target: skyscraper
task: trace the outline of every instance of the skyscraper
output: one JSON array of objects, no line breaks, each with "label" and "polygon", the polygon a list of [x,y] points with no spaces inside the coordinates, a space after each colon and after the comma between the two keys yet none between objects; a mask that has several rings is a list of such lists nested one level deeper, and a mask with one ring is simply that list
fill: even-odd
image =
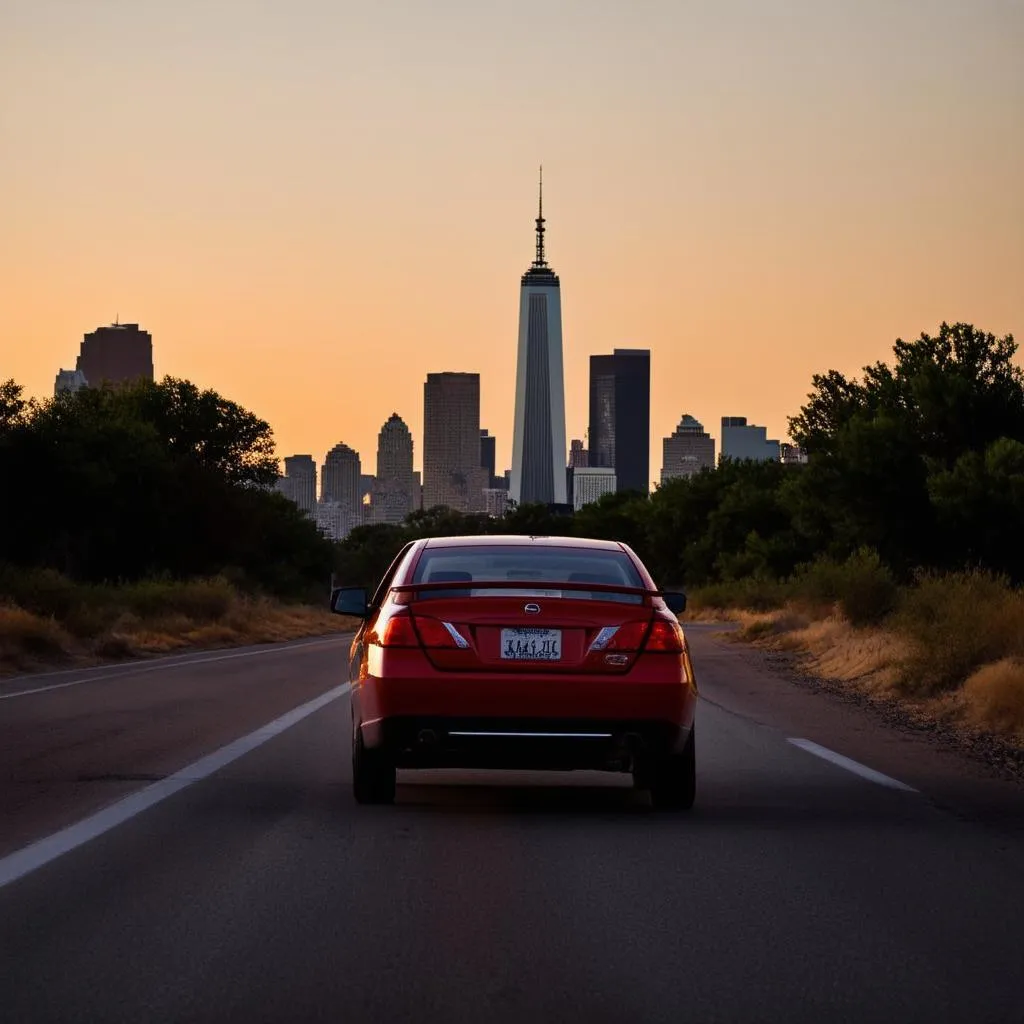
[{"label": "skyscraper", "polygon": [[127,383],[141,379],[150,380],[154,378],[152,339],[150,333],[140,330],[136,323],[123,324],[115,323],[84,335],[76,365],[76,369],[82,373],[89,386],[99,387],[105,383],[116,384]]},{"label": "skyscraper", "polygon": [[585,468],[589,466],[589,452],[582,439],[573,439],[570,443],[569,459],[568,464],[570,468]]},{"label": "skyscraper", "polygon": [[536,228],[536,253],[534,261],[521,280],[512,467],[509,498],[521,504],[534,502],[566,504],[566,451],[560,281],[546,261],[544,247],[545,220],[543,216],[542,179]]},{"label": "skyscraper", "polygon": [[596,501],[605,494],[616,492],[616,475],[615,470],[609,467],[581,467],[573,470],[573,484],[574,508],[577,512],[584,506]]},{"label": "skyscraper", "polygon": [[317,471],[316,464],[311,455],[301,454],[284,458],[285,475],[278,478],[277,489],[295,503],[304,511],[312,515],[316,500],[316,491]]},{"label": "skyscraper", "polygon": [[767,439],[767,428],[746,423],[746,417],[724,416],[721,421],[722,428],[721,439],[721,457],[735,460],[778,461],[780,457],[780,447],[778,439]]},{"label": "skyscraper", "polygon": [[412,435],[407,426],[397,413],[393,413],[381,428],[378,436],[377,459],[377,471],[372,491],[371,514],[374,522],[400,524],[418,505],[417,484],[413,466],[414,449]]},{"label": "skyscraper", "polygon": [[715,440],[705,432],[703,425],[692,416],[684,414],[672,435],[663,439],[663,460],[660,480],[662,484],[673,478],[694,476],[703,469],[715,469]]},{"label": "skyscraper", "polygon": [[87,386],[87,382],[83,373],[79,370],[68,370],[60,369],[56,377],[54,392],[55,396],[67,392],[76,392]]},{"label": "skyscraper", "polygon": [[617,490],[635,490],[648,493],[650,485],[650,351],[641,349],[615,349],[611,355],[591,355],[590,360],[590,400],[589,463],[591,467],[615,468]]},{"label": "skyscraper", "polygon": [[427,509],[439,505],[444,505],[461,512],[482,511],[485,506],[483,491],[487,485],[486,472],[480,465],[480,376],[476,373],[445,372],[428,374],[424,389],[423,505]]},{"label": "skyscraper", "polygon": [[329,503],[336,503],[340,505],[342,522],[341,535],[346,535],[355,526],[362,522],[361,460],[359,454],[347,444],[339,443],[328,452],[323,465],[321,481],[321,501]]},{"label": "skyscraper", "polygon": [[495,481],[496,471],[496,438],[490,435],[488,429],[480,429],[480,464],[486,470],[488,479],[487,488],[493,488],[497,486]]}]

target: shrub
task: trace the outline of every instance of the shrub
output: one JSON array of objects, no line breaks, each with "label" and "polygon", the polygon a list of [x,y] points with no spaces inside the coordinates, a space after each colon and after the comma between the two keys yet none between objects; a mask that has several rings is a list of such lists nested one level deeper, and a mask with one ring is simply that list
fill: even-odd
[{"label": "shrub", "polygon": [[135,647],[127,636],[117,633],[110,633],[98,639],[93,646],[93,652],[100,657],[115,660],[130,657],[136,653]]},{"label": "shrub", "polygon": [[932,694],[956,688],[984,664],[1024,654],[1024,594],[1010,586],[1004,577],[977,570],[943,575],[923,574],[906,594],[893,621],[894,627],[912,642],[912,652],[901,667],[900,682],[911,693]]},{"label": "shrub", "polygon": [[199,622],[207,622],[219,620],[229,611],[236,599],[236,591],[226,579],[216,578],[187,581],[173,581],[161,580],[145,581],[118,588],[117,597],[121,604],[143,618],[177,613]]},{"label": "shrub", "polygon": [[971,725],[1024,739],[1024,661],[1013,659],[1003,659],[978,669],[965,683],[963,689],[965,716]]},{"label": "shrub", "polygon": [[24,569],[0,564],[0,600],[4,599],[21,608],[40,616],[64,619],[82,602],[84,588],[51,569]]},{"label": "shrub", "polygon": [[770,611],[782,607],[786,602],[788,591],[785,583],[754,577],[700,587],[688,592],[687,609],[696,613],[704,609],[744,609],[754,611]]},{"label": "shrub", "polygon": [[878,624],[888,617],[896,608],[900,591],[897,583],[891,572],[874,550],[863,547],[842,563],[823,557],[803,567],[791,580],[791,593],[796,600],[816,607],[836,606],[852,625],[858,628]]},{"label": "shrub", "polygon": [[71,639],[53,618],[40,616],[20,608],[9,606],[0,606],[0,658],[12,661],[18,665],[24,664],[26,658],[62,659],[69,651]]}]

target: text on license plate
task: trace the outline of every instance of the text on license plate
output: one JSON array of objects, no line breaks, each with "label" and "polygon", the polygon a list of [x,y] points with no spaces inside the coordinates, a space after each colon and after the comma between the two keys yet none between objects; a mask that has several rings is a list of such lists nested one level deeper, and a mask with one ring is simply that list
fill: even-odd
[{"label": "text on license plate", "polygon": [[507,628],[501,630],[501,658],[515,660],[554,661],[561,659],[561,630],[540,628]]}]

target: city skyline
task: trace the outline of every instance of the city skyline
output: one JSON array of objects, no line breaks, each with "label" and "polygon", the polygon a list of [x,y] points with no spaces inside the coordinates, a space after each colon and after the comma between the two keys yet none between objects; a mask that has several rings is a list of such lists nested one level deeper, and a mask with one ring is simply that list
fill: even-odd
[{"label": "city skyline", "polygon": [[[544,160],[548,204],[558,223],[552,256],[562,276],[567,434],[583,438],[587,424],[586,359],[621,346],[652,350],[651,453],[687,410],[716,435],[721,415],[737,410],[782,440],[817,371],[856,372],[944,321],[966,321],[997,334],[1024,333],[1024,189],[1022,6],[999,3],[919,3],[690,5],[654,0],[642,10],[527,1],[516,16],[441,0],[426,14],[410,3],[352,8],[311,0],[298,20],[288,6],[213,0],[198,32],[171,6],[22,3],[2,46],[10,159],[0,163],[0,189],[13,199],[0,258],[0,365],[33,396],[47,397],[87,331],[116,317],[144,324],[157,346],[155,370],[218,390],[272,423],[280,453],[324,451],[341,438],[370,459],[380,422],[396,408],[410,425],[422,456],[422,381],[428,372],[465,369],[483,376],[481,419],[497,438],[497,465],[510,466],[517,303],[509,284],[528,262],[535,168]],[[522,74],[535,61],[546,70],[536,78]]]}]

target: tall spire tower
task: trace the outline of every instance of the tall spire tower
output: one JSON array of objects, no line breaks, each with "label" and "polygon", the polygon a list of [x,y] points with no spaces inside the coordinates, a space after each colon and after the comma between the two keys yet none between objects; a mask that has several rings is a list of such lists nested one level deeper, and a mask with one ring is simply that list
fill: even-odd
[{"label": "tall spire tower", "polygon": [[545,219],[543,215],[543,181],[541,168],[539,190],[535,259],[521,279],[515,410],[510,498],[519,503],[566,504],[566,446],[560,288],[559,279],[547,263],[545,252]]}]

